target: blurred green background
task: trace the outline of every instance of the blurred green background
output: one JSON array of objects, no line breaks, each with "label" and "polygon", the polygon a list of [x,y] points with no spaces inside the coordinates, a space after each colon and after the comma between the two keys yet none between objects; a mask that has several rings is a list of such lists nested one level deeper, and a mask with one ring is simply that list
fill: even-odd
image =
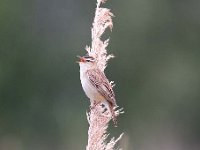
[{"label": "blurred green background", "polygon": [[[82,89],[79,78],[79,66],[75,63],[77,55],[82,55],[86,53],[84,49],[86,45],[90,45],[91,37],[90,30],[94,15],[96,0],[0,0],[0,7],[0,150],[84,150],[87,143],[87,133],[88,125],[85,114],[88,109],[89,102]],[[118,118],[118,128],[110,128],[111,135],[117,136],[122,132],[126,132],[119,144],[124,150],[200,150],[200,16],[200,1],[189,0],[109,0],[104,6],[111,8],[115,15],[113,33],[107,32],[105,36],[110,37],[110,44],[107,51],[114,54],[116,58],[111,60],[106,70],[106,74],[110,80],[114,80],[116,84],[115,91],[118,105],[124,108],[125,113]]]}]

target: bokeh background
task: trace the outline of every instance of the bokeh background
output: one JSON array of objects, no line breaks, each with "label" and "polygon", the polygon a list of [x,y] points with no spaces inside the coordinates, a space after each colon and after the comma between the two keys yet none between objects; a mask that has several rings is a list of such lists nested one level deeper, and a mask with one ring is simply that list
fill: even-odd
[{"label": "bokeh background", "polygon": [[[88,109],[89,101],[82,90],[79,78],[79,67],[76,63],[76,55],[82,55],[86,53],[84,49],[86,45],[90,45],[91,39],[91,34],[90,30],[94,15],[96,0],[0,0],[0,7],[0,150],[84,150],[87,143],[87,133],[88,125],[85,114]],[[125,113],[118,118],[118,128],[109,127],[109,131],[113,136],[117,136],[122,132],[126,133],[119,144],[124,150],[200,150],[200,1],[192,0],[118,0],[110,0],[104,6],[111,8],[116,17],[114,17],[114,28],[112,33],[108,31],[104,37],[110,37],[109,53],[113,53],[116,57],[110,61],[105,73],[110,80],[114,80],[116,84],[115,91],[118,105],[124,108]]]}]

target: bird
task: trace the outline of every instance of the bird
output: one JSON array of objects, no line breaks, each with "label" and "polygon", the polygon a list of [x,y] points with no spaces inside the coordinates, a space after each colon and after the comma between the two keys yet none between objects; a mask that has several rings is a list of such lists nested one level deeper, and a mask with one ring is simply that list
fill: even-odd
[{"label": "bird", "polygon": [[77,56],[79,59],[78,64],[79,62],[80,70],[80,78],[82,86],[83,89],[86,95],[90,100],[91,101],[91,105],[95,106],[100,103],[105,104],[106,104],[107,108],[110,112],[112,117],[113,122],[116,126],[116,117],[115,110],[114,110],[117,106],[114,92],[111,84],[105,75],[104,72],[99,69],[97,65],[97,61],[94,57],[87,55],[83,56]]}]

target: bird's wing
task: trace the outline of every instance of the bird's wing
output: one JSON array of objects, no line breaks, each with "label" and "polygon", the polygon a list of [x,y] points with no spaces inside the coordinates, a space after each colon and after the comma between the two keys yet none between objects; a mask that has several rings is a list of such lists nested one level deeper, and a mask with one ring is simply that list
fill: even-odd
[{"label": "bird's wing", "polygon": [[89,80],[92,84],[99,92],[101,95],[105,97],[105,98],[113,107],[116,106],[115,96],[114,92],[110,83],[106,77],[104,73],[97,69],[92,69],[87,71],[87,75]]}]

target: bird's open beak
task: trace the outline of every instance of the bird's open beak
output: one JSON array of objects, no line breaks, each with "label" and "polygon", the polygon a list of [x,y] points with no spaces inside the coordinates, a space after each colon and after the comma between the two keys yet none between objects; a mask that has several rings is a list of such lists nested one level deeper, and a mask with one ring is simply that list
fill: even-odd
[{"label": "bird's open beak", "polygon": [[76,63],[85,62],[85,59],[82,57],[78,55],[77,57],[79,58],[79,61],[76,61]]}]

